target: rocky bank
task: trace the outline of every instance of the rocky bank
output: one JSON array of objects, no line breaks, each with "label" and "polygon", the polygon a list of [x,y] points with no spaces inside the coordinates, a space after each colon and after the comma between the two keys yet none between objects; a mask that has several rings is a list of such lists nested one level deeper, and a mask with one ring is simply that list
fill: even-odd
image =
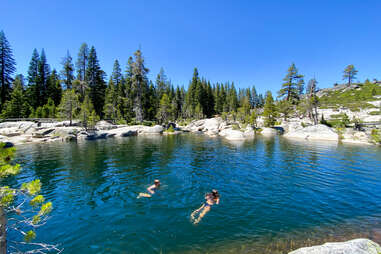
[{"label": "rocky bank", "polygon": [[291,252],[288,254],[381,254],[381,247],[376,243],[370,240],[366,239],[355,239],[350,241],[344,242],[326,243],[322,245],[317,246],[307,247],[301,248]]}]

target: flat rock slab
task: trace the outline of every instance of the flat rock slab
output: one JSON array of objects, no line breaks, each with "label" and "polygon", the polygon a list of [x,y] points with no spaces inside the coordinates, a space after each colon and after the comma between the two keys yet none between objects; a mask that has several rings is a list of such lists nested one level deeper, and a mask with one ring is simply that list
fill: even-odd
[{"label": "flat rock slab", "polygon": [[344,242],[326,243],[322,245],[317,246],[307,247],[301,248],[291,252],[288,254],[380,254],[381,250],[380,246],[376,243],[368,239],[355,239],[350,241]]}]

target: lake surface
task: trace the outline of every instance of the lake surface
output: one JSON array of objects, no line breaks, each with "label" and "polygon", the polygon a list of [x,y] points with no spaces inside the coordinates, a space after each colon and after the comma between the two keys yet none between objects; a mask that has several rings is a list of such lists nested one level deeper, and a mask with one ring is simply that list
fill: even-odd
[{"label": "lake surface", "polygon": [[[22,164],[24,171],[9,182],[16,186],[22,181],[39,178],[43,184],[41,193],[54,204],[52,216],[46,225],[38,229],[38,241],[61,244],[66,253],[284,253],[300,246],[319,243],[329,240],[347,240],[357,237],[368,237],[381,242],[381,149],[373,146],[357,146],[323,142],[319,143],[290,141],[280,137],[263,138],[237,143],[232,143],[222,139],[190,134],[178,136],[158,136],[134,137],[74,143],[56,143],[19,146],[16,161]],[[192,225],[189,214],[204,202],[204,194],[213,188],[218,189],[221,195],[220,205],[214,206],[198,225]],[[150,198],[135,199],[139,192],[143,192],[156,178],[161,180],[162,186],[157,194]]]}]

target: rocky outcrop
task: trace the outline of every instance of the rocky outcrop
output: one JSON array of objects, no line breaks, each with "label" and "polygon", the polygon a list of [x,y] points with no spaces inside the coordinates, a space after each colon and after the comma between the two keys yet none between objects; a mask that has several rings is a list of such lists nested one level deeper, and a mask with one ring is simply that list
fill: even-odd
[{"label": "rocky outcrop", "polygon": [[238,123],[229,123],[225,121],[220,117],[213,118],[200,120],[191,122],[191,123],[183,128],[183,130],[188,131],[195,133],[203,133],[211,137],[215,137],[220,136],[225,138],[229,140],[243,140],[255,137],[254,129],[250,126],[248,126],[244,129],[235,129],[239,126]]},{"label": "rocky outcrop", "polygon": [[243,132],[238,130],[228,129],[224,129],[218,134],[221,136],[227,139],[228,140],[245,140],[246,138]]},{"label": "rocky outcrop", "polygon": [[317,246],[307,247],[301,248],[291,252],[288,254],[381,254],[381,247],[376,243],[370,240],[366,239],[355,239],[350,241],[344,242],[326,243],[322,245]]},{"label": "rocky outcrop", "polygon": [[334,141],[338,141],[339,139],[339,135],[329,127],[325,125],[319,124],[318,125],[310,126],[292,131],[287,132],[284,136],[284,137],[289,138],[296,138],[310,140],[321,140]]},{"label": "rocky outcrop", "polygon": [[162,134],[164,130],[164,128],[163,127],[159,125],[156,125],[152,127],[146,126],[137,126],[138,129],[138,133],[141,134]]},{"label": "rocky outcrop", "polygon": [[371,144],[371,141],[369,136],[366,132],[360,131],[356,131],[352,129],[346,129],[344,133],[343,132],[341,141],[344,143],[366,144]]},{"label": "rocky outcrop", "polygon": [[96,129],[99,130],[109,130],[117,128],[117,126],[110,123],[106,121],[103,120],[98,122],[97,123],[95,126]]}]

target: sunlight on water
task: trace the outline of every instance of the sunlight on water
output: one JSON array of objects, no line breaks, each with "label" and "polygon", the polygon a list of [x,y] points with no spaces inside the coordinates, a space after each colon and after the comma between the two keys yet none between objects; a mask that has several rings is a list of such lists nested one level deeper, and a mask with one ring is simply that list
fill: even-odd
[{"label": "sunlight on water", "polygon": [[[299,247],[336,240],[347,240],[358,237],[368,237],[380,242],[381,238],[381,182],[381,149],[376,147],[341,145],[334,143],[316,143],[296,142],[278,138],[257,138],[251,141],[232,143],[225,140],[208,138],[202,135],[185,135],[179,136],[149,136],[76,143],[59,143],[28,145],[18,147],[17,160],[25,170],[9,184],[17,185],[19,180],[39,178],[43,185],[43,195],[54,203],[52,217],[46,225],[38,230],[39,240],[54,243],[61,243],[67,253],[250,253],[283,253]],[[189,214],[202,204],[204,194],[214,188],[218,189],[221,194],[221,204],[213,207],[198,226],[190,222]],[[164,184],[151,199],[135,199],[139,192],[143,192],[157,177]]]}]

